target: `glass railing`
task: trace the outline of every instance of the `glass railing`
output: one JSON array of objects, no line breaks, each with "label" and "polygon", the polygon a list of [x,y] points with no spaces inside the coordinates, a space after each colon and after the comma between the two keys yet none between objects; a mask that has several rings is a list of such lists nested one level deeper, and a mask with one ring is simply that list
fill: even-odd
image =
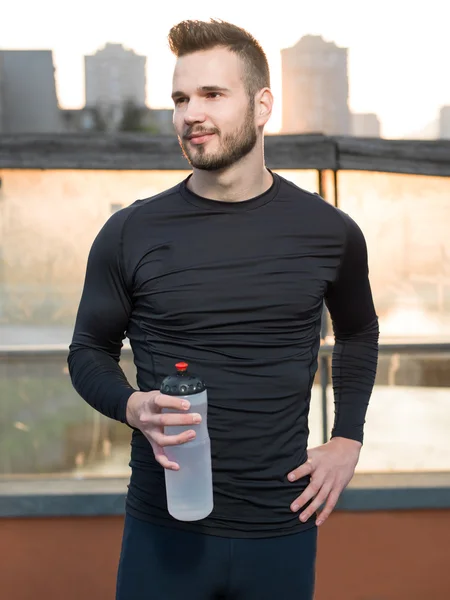
[{"label": "glass railing", "polygon": [[[67,350],[49,347],[33,350],[0,350],[0,477],[49,475],[82,476],[125,476],[129,475],[130,431],[128,427],[102,416],[79,397],[71,385],[66,362]],[[414,354],[409,347],[399,347],[392,351],[389,346],[381,346],[377,378],[367,416],[364,447],[357,471],[365,472],[450,471],[450,344],[438,346],[418,347]],[[331,346],[323,346],[312,392],[310,412],[310,448],[324,442],[324,422],[327,438],[332,428],[334,405],[331,381]],[[126,348],[120,363],[130,381],[135,386],[135,371],[130,350]]]},{"label": "glass railing", "polygon": [[[127,475],[129,450],[130,428],[105,417],[93,409],[81,399],[72,387],[67,366],[67,350],[50,346],[28,350],[0,351],[0,476],[27,476],[64,474],[73,476],[82,475]],[[120,364],[131,382],[135,386],[134,367],[130,352],[125,352]]]},{"label": "glass railing", "polygon": [[[450,426],[450,344],[408,344],[402,345],[381,345],[376,380],[366,418],[364,445],[357,471],[362,472],[411,472],[450,471],[450,437],[448,433]],[[326,423],[326,434],[330,433],[334,417],[334,401],[331,380],[331,348],[326,348],[320,365],[326,364],[326,378],[322,379],[324,386],[316,386],[316,396],[312,398],[315,409],[309,445],[321,443],[325,432],[318,429],[317,422]],[[326,389],[326,415],[322,412],[325,404],[322,400]]]},{"label": "glass railing", "polygon": [[[88,251],[96,234],[112,213],[137,199],[154,195],[180,182],[189,171],[119,171],[0,169],[0,428],[0,477],[62,476],[128,476],[130,429],[100,415],[84,402],[72,388],[67,369],[66,358],[83,281]],[[362,171],[327,172],[320,185],[317,170],[278,170],[280,174],[311,192],[321,191],[332,202],[337,198],[340,208],[352,216],[362,228],[368,244],[371,279],[381,332],[381,350],[377,380],[367,417],[365,444],[358,470],[374,472],[450,470],[450,346],[450,238],[447,227],[450,220],[450,177],[423,176]],[[329,436],[333,419],[333,397],[330,376],[330,346],[322,346],[319,369],[313,385],[310,414],[310,447],[321,443]],[[135,378],[131,352],[125,349],[121,365],[133,383]],[[401,339],[395,348],[389,345]]]},{"label": "glass railing", "polygon": [[370,274],[376,307],[380,318],[381,335],[384,339],[396,337],[408,338],[412,341],[417,339],[450,340],[450,177],[439,177],[386,173],[358,172],[338,172],[339,206],[358,223],[364,233],[368,245]]},{"label": "glass railing", "polygon": [[[188,171],[117,171],[53,170],[0,169],[1,186],[0,191],[0,346],[69,343],[83,282],[88,251],[96,235],[112,213],[138,199],[152,196],[175,185],[188,175]],[[298,185],[316,192],[318,174],[313,170],[281,170],[281,174]]]}]

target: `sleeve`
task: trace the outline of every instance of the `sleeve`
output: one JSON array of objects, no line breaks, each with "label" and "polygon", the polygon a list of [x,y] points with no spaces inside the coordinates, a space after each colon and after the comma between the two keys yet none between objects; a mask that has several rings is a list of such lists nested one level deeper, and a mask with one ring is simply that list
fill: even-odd
[{"label": "sleeve", "polygon": [[135,391],[128,381],[119,364],[121,350],[132,308],[132,304],[123,271],[122,256],[122,231],[127,208],[111,216],[97,236],[90,250],[82,294],[77,314],[72,341],[69,348],[68,365],[73,386],[83,399],[95,409],[110,418],[126,423],[126,407],[129,396]]},{"label": "sleeve", "polygon": [[377,367],[379,330],[378,321],[374,306],[369,278],[368,259],[366,243],[362,232],[355,222],[343,212],[339,211],[345,222],[347,232],[345,244],[337,278],[328,288],[325,300],[331,318],[335,340],[332,358],[332,378],[335,402],[335,416],[332,437],[343,437],[363,442],[363,432],[367,409],[375,381]]}]

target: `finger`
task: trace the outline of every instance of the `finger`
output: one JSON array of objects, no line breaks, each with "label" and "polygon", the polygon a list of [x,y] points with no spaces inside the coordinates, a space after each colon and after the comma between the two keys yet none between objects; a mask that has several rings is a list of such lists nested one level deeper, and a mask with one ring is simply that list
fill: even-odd
[{"label": "finger", "polygon": [[201,423],[202,419],[201,415],[197,413],[180,414],[178,413],[161,413],[152,416],[149,420],[151,422],[162,427],[169,426],[181,426],[188,425],[197,424]]},{"label": "finger", "polygon": [[312,473],[313,468],[312,467],[312,463],[309,457],[305,463],[288,474],[289,481],[295,481]]},{"label": "finger", "polygon": [[155,458],[160,465],[164,468],[171,470],[179,470],[179,465],[175,462],[170,461],[165,454],[163,448],[154,442],[151,442]]},{"label": "finger", "polygon": [[176,410],[180,410],[187,411],[190,407],[190,401],[175,396],[171,396],[159,393],[154,396],[154,403],[156,407],[160,409],[167,408]]},{"label": "finger", "polygon": [[179,434],[175,435],[166,435],[159,431],[153,430],[151,434],[152,440],[161,447],[180,445],[188,442],[193,440],[196,436],[196,432],[192,430],[188,430]]},{"label": "finger", "polygon": [[322,480],[314,479],[310,483],[305,489],[299,497],[292,503],[291,508],[292,512],[296,512],[310,500],[318,494],[322,486],[323,482]]},{"label": "finger", "polygon": [[150,429],[155,427],[163,428],[167,426],[183,426],[196,425],[201,423],[202,419],[201,415],[197,413],[182,414],[178,412],[171,413],[167,412],[162,413],[158,412],[156,414],[152,412],[140,415],[139,422],[143,429]]},{"label": "finger", "polygon": [[317,527],[318,526],[322,525],[329,516],[334,509],[337,503],[340,496],[341,491],[338,489],[333,489],[330,493],[327,501],[323,509],[318,516],[316,523]]},{"label": "finger", "polygon": [[328,483],[323,485],[320,491],[316,496],[309,506],[301,513],[300,518],[301,522],[305,522],[324,504],[328,497],[332,488],[332,484]]}]

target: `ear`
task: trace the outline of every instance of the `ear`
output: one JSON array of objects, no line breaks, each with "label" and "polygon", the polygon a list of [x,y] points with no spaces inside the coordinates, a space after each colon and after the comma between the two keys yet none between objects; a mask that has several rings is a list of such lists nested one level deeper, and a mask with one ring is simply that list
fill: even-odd
[{"label": "ear", "polygon": [[257,126],[262,127],[267,123],[270,118],[272,113],[273,103],[273,94],[269,88],[264,88],[258,92],[255,97],[255,117]]}]

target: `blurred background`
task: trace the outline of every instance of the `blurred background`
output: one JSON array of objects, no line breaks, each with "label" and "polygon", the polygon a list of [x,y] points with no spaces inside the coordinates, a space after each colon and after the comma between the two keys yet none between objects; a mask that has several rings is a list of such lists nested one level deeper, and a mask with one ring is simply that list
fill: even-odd
[{"label": "blurred background", "polygon": [[450,138],[450,93],[447,72],[450,43],[445,7],[441,0],[429,0],[425,6],[401,0],[385,0],[361,2],[354,0],[319,0],[315,2],[280,0],[257,9],[252,4],[231,0],[219,6],[200,0],[189,3],[174,0],[166,4],[129,0],[126,4],[114,5],[104,0],[81,0],[64,6],[55,0],[43,0],[38,3],[21,0],[2,8],[1,66],[0,70],[2,131],[6,133],[60,133],[69,131],[141,129],[146,131],[170,133],[171,81],[174,59],[167,45],[166,36],[171,26],[184,18],[208,19],[215,16],[247,28],[260,41],[268,57],[276,101],[268,132],[341,134],[410,139]]},{"label": "blurred background", "polygon": [[[90,246],[98,230],[115,210],[174,185],[189,173],[181,170],[52,169],[51,164],[45,169],[10,168],[0,170],[0,347],[16,350],[0,363],[0,474],[5,475],[64,473],[128,474],[128,430],[97,415],[72,391],[65,364]],[[356,3],[351,1],[306,3],[281,1],[261,15],[250,5],[230,1],[219,16],[249,29],[265,47],[271,67],[276,108],[267,135],[320,133],[329,136],[407,139],[450,138],[450,79],[444,76],[450,45],[444,20],[439,18],[441,2],[429,1],[426,14],[405,2]],[[174,61],[165,40],[170,26],[184,18],[209,19],[211,8],[207,2],[195,2],[195,11],[178,2],[156,8],[133,0],[117,11],[105,2],[79,2],[62,15],[58,2],[45,0],[38,5],[27,4],[27,20],[20,20],[23,2],[3,10],[0,58],[0,132],[7,137],[39,136],[114,135],[127,132],[172,137],[171,78]],[[381,341],[450,342],[450,177],[363,171],[338,171],[336,181],[340,206],[362,226],[368,244],[372,284],[381,328]],[[367,426],[367,445],[358,468],[365,470],[450,469],[450,365],[447,354],[411,355],[406,351],[383,356]],[[322,192],[316,170],[300,168],[279,171],[305,189]],[[311,414],[311,444],[319,443],[322,435],[320,385],[316,385]],[[125,355],[123,365],[134,378],[131,355]],[[19,353],[37,347],[44,353]],[[330,389],[329,417],[332,421],[332,395]],[[390,423],[384,422],[389,405]]]},{"label": "blurred background", "polygon": [[[222,18],[248,29],[261,42],[270,63],[275,106],[266,137],[323,135],[333,139],[359,140],[367,148],[391,148],[379,144],[402,141],[406,167],[381,169],[367,159],[360,168],[327,170],[310,163],[274,169],[307,190],[319,192],[352,216],[362,228],[368,243],[371,279],[381,330],[379,371],[367,419],[366,440],[357,473],[450,474],[450,141],[450,40],[446,7],[441,0],[415,4],[400,0],[291,2],[284,0],[265,5],[228,0],[223,6],[204,1],[156,3],[131,0],[119,6],[102,0],[64,4],[51,0],[34,3],[21,1],[2,7],[0,45],[0,478],[6,482],[55,478],[128,478],[130,429],[96,414],[73,390],[65,363],[81,292],[88,251],[97,232],[112,213],[137,200],[162,191],[188,176],[188,166],[173,169],[130,167],[90,168],[78,142],[88,151],[95,140],[102,140],[105,153],[113,152],[117,140],[142,138],[174,153],[170,80],[174,62],[165,38],[171,26],[184,18]],[[333,421],[333,396],[330,381],[330,353],[333,341],[325,327],[320,365],[313,388],[310,419],[310,446],[325,442]],[[28,149],[44,140],[47,147],[73,148],[65,168],[45,156],[35,169],[23,157]],[[121,365],[134,384],[134,365],[126,344]],[[434,171],[426,157],[429,150],[440,159]],[[449,596],[419,596],[431,600]],[[390,595],[367,600],[401,597]]]}]

